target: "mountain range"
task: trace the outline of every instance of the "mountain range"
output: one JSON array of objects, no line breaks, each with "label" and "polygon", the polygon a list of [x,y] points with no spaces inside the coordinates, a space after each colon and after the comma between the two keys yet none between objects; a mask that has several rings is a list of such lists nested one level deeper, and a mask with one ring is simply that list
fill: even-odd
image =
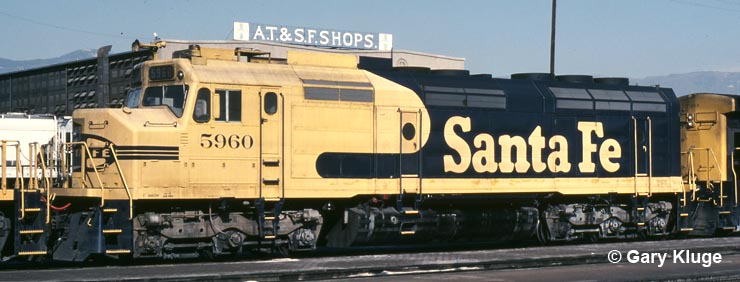
[{"label": "mountain range", "polygon": [[653,76],[637,79],[631,79],[630,84],[647,85],[659,85],[663,87],[668,87],[673,88],[676,95],[680,96],[692,93],[711,93],[734,94],[740,94],[740,72],[701,71],[679,74],[674,74],[659,76]]},{"label": "mountain range", "polygon": [[[695,72],[655,76],[651,76],[643,78],[631,78],[630,83],[644,86],[651,85],[658,85],[673,88],[676,94],[680,96],[692,93],[707,92],[712,93],[735,94],[740,94],[740,72],[701,71]],[[96,55],[96,50],[92,49],[83,49],[71,52],[55,58],[23,60],[13,60],[0,58],[0,74],[30,69],[73,61],[94,58]]]},{"label": "mountain range", "polygon": [[54,58],[42,59],[18,60],[13,60],[0,58],[0,74],[5,73],[26,70],[46,66],[80,60],[93,58],[97,56],[97,50],[91,49],[80,49]]}]

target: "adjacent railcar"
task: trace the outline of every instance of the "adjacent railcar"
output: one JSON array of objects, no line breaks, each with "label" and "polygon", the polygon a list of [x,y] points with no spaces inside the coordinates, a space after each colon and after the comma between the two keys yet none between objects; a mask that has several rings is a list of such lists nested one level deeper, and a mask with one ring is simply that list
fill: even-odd
[{"label": "adjacent railcar", "polygon": [[740,231],[740,210],[738,206],[738,188],[737,184],[740,144],[740,113],[737,108],[739,96],[709,93],[696,93],[679,97],[681,112],[680,120],[682,127],[680,139],[681,143],[681,170],[686,188],[679,201],[680,210],[677,215],[679,230],[692,235],[708,236],[718,233],[735,233]]},{"label": "adjacent railcar", "polygon": [[408,241],[529,239],[535,237],[543,242],[593,238],[623,238],[666,235],[715,222],[714,229],[734,226],[732,219],[723,223],[683,216],[702,200],[707,207],[706,217],[717,214],[713,200],[727,198],[707,182],[708,195],[689,197],[703,187],[691,177],[703,172],[685,169],[685,145],[681,138],[688,127],[672,89],[629,85],[625,79],[594,79],[584,76],[515,75],[511,80],[451,71],[416,68],[393,69],[379,64],[366,65],[353,56],[289,52],[287,61],[274,60],[257,51],[192,48],[175,53],[175,59],[144,62],[134,70],[132,86],[123,108],[78,110],[73,114],[78,141],[68,144],[73,176],[58,187],[27,196],[50,201],[48,210],[42,200],[24,202],[19,209],[38,209],[49,214],[51,224],[39,230],[16,221],[17,249],[29,255],[45,253],[57,260],[78,261],[101,255],[141,258],[172,258],[238,254],[248,250],[269,249],[280,252],[311,250],[322,244],[338,247]]}]

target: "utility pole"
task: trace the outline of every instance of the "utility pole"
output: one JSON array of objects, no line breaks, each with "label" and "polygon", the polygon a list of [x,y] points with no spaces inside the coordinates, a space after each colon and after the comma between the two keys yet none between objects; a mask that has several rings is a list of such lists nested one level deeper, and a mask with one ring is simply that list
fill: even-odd
[{"label": "utility pole", "polygon": [[551,21],[552,19],[551,26],[551,38],[550,59],[550,73],[553,77],[555,74],[554,68],[555,58],[554,60],[555,52],[555,36],[556,14],[556,4],[557,0],[552,0],[552,14]]}]

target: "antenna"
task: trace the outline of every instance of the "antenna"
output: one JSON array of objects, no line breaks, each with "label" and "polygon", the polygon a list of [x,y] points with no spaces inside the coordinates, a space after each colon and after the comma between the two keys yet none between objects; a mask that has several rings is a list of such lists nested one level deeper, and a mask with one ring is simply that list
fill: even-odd
[{"label": "antenna", "polygon": [[550,73],[553,77],[554,75],[554,66],[555,62],[554,58],[555,54],[555,33],[556,27],[555,29],[556,23],[556,4],[557,0],[552,0],[552,4],[551,31],[551,38],[550,59]]}]

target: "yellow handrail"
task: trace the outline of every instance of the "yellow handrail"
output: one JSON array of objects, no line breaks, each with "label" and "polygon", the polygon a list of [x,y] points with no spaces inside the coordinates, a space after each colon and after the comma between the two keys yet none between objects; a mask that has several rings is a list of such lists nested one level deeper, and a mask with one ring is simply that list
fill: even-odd
[{"label": "yellow handrail", "polygon": [[[65,147],[68,146],[80,145],[85,148],[85,152],[92,165],[91,165],[98,181],[100,185],[101,195],[101,202],[100,207],[104,207],[105,197],[104,193],[105,193],[103,184],[94,161],[90,150],[86,143],[78,141],[74,142],[65,143]],[[83,175],[87,175],[87,165],[83,163],[80,169],[84,171]],[[83,186],[85,181],[83,176]]]},{"label": "yellow handrail", "polygon": [[0,140],[0,147],[1,153],[0,158],[1,164],[0,163],[1,169],[0,173],[2,173],[1,177],[2,179],[2,183],[0,183],[0,188],[2,191],[3,196],[7,193],[6,189],[7,189],[6,185],[7,181],[7,174],[6,176],[7,170],[7,142],[6,140],[2,140],[1,142]]},{"label": "yellow handrail", "polygon": [[0,189],[3,195],[7,194],[7,151],[8,147],[15,147],[16,153],[16,166],[15,164],[16,174],[14,188],[23,187],[22,175],[22,166],[18,164],[20,164],[21,157],[20,148],[20,141],[16,140],[0,140],[1,145],[2,153],[1,159],[2,163],[0,166],[2,167],[2,182],[0,185]]},{"label": "yellow handrail", "polygon": [[633,116],[632,115],[633,126],[633,130],[634,158],[634,178],[633,182],[634,186],[634,190],[635,196],[639,196],[637,180],[638,174],[638,160],[637,133],[637,119]]},{"label": "yellow handrail", "polygon": [[109,147],[111,151],[111,155],[113,156],[116,167],[122,181],[122,183],[129,199],[129,219],[130,221],[133,217],[133,204],[132,195],[130,191],[124,176],[117,157],[113,144],[109,144]]},{"label": "yellow handrail", "polygon": [[733,174],[734,192],[735,203],[734,207],[738,207],[738,192],[737,175],[735,167],[734,156],[737,151],[740,150],[740,148],[736,147],[735,148],[733,153],[731,156],[731,164]]},{"label": "yellow handrail", "polygon": [[[706,188],[711,190],[711,170],[710,163],[713,159],[714,163],[714,167],[719,168],[716,170],[719,175],[718,180],[720,187],[720,207],[724,206],[723,205],[723,199],[724,195],[722,179],[722,172],[718,169],[721,167],[718,160],[716,156],[711,148],[691,148],[686,152],[682,152],[682,154],[690,154],[692,161],[693,159],[693,151],[707,151],[706,169],[707,168]],[[694,195],[691,201],[695,201],[695,188],[694,191]],[[694,171],[693,165],[693,160],[692,163],[691,171]]]},{"label": "yellow handrail", "polygon": [[[638,135],[637,126],[637,118],[632,115],[633,127],[633,133],[634,155],[634,190],[635,196],[639,196],[640,192],[638,189],[637,178],[640,176],[647,176],[644,174],[640,174],[638,167],[638,150],[637,133]],[[646,117],[648,134],[648,140],[649,152],[645,152],[648,154],[648,166],[647,170],[648,184],[647,198],[652,196],[652,144],[652,120],[650,117]]]},{"label": "yellow handrail", "polygon": [[689,153],[691,167],[690,165],[690,174],[692,193],[692,202],[695,201],[696,197],[696,182],[695,167],[693,151]]},{"label": "yellow handrail", "polygon": [[[40,146],[36,149],[38,149],[38,157],[40,161],[42,168],[42,178],[44,182],[44,186],[46,194],[46,223],[49,224],[50,222],[50,204],[51,200],[49,196],[51,188],[51,181],[49,177],[47,177],[47,170],[46,163],[44,157],[44,151],[42,146]],[[39,145],[36,143],[37,146]]]},{"label": "yellow handrail", "polygon": [[648,185],[648,197],[652,197],[652,164],[653,166],[652,157],[653,157],[652,150],[652,119],[649,117],[647,117],[648,124],[649,156]]}]

